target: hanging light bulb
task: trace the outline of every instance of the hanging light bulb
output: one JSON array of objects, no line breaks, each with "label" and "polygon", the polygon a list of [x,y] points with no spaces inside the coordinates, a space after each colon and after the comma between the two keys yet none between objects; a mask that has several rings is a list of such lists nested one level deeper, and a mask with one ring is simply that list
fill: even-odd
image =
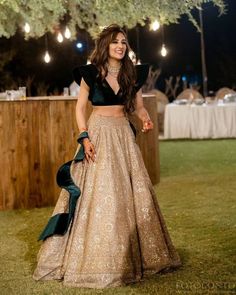
[{"label": "hanging light bulb", "polygon": [[87,59],[87,64],[91,64],[91,63],[90,59]]},{"label": "hanging light bulb", "polygon": [[164,44],[163,44],[160,52],[163,57],[165,57],[167,54],[168,53],[166,48]]},{"label": "hanging light bulb", "polygon": [[24,26],[24,31],[27,33],[29,33],[31,28],[30,27],[29,23],[26,22]]},{"label": "hanging light bulb", "polygon": [[138,58],[137,65],[140,65],[141,64],[141,60],[139,59]]},{"label": "hanging light bulb", "polygon": [[136,55],[134,51],[130,50],[128,54],[129,56],[129,57],[133,63],[136,63]]},{"label": "hanging light bulb", "polygon": [[64,39],[62,34],[61,33],[60,31],[57,36],[57,41],[60,43],[62,43]]},{"label": "hanging light bulb", "polygon": [[152,22],[150,28],[151,26],[151,30],[156,31],[160,28],[160,22],[159,24],[158,20],[154,20],[156,21]]},{"label": "hanging light bulb", "polygon": [[78,49],[82,49],[83,47],[83,43],[81,42],[77,42],[76,46]]},{"label": "hanging light bulb", "polygon": [[45,63],[49,63],[51,60],[51,58],[48,51],[46,51],[44,57],[44,59]]},{"label": "hanging light bulb", "polygon": [[65,33],[64,34],[65,38],[70,39],[71,36],[71,32],[69,28],[67,27],[66,26]]}]

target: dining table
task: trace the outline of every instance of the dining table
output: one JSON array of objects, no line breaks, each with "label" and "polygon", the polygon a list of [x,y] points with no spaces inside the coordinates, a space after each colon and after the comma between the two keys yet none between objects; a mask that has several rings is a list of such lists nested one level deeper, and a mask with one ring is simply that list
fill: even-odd
[{"label": "dining table", "polygon": [[236,103],[234,102],[229,103],[219,102],[209,104],[205,103],[199,105],[192,103],[181,104],[173,103],[168,104],[165,109],[164,128],[164,139],[206,139],[229,138],[236,138]]}]

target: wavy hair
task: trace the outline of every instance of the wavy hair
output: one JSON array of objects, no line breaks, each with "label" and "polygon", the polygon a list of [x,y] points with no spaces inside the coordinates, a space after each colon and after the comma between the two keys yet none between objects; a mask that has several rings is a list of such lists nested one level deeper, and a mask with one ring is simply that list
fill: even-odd
[{"label": "wavy hair", "polygon": [[109,46],[112,41],[116,39],[118,33],[122,33],[125,37],[127,44],[125,55],[121,61],[121,67],[118,76],[118,82],[120,87],[120,91],[121,95],[125,97],[124,108],[127,113],[132,113],[135,109],[135,97],[136,93],[135,89],[136,73],[134,65],[129,56],[130,47],[128,43],[127,36],[123,29],[119,25],[113,24],[104,29],[99,35],[95,42],[95,48],[92,53],[90,57],[91,63],[97,67],[99,74],[98,73],[99,78],[103,80],[106,76],[108,72],[107,66],[109,55]]}]

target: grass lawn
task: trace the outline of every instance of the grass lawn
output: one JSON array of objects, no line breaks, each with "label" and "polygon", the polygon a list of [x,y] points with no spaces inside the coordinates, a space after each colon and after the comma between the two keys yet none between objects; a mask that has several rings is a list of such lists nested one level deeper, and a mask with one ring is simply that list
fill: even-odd
[{"label": "grass lawn", "polygon": [[52,208],[0,212],[0,291],[1,295],[15,294],[19,295],[34,294],[115,294],[139,295],[144,294],[236,294],[235,258],[236,240],[236,156],[236,140],[206,140],[202,141],[161,141],[160,146],[161,168],[161,183],[156,187],[157,197],[173,241],[183,261],[183,266],[175,272],[155,275],[146,281],[125,287],[100,290],[83,289],[64,287],[61,283],[53,281],[45,282],[36,282],[31,278],[36,262],[36,256],[40,245],[37,241],[37,237],[47,221],[52,211]]}]

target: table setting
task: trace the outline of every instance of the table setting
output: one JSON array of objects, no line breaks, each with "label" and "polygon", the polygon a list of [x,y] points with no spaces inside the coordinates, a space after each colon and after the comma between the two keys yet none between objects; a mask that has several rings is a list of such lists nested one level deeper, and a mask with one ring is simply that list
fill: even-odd
[{"label": "table setting", "polygon": [[236,138],[236,94],[233,94],[224,96],[224,99],[214,100],[210,98],[199,98],[195,100],[190,100],[184,99],[176,100],[166,106],[164,124],[164,138],[167,139],[189,138],[194,139],[221,138]]},{"label": "table setting", "polygon": [[10,101],[17,100],[26,100],[26,88],[27,87],[24,86],[20,87],[16,90],[6,90],[5,92],[1,92],[0,95],[0,100],[6,100]]}]

